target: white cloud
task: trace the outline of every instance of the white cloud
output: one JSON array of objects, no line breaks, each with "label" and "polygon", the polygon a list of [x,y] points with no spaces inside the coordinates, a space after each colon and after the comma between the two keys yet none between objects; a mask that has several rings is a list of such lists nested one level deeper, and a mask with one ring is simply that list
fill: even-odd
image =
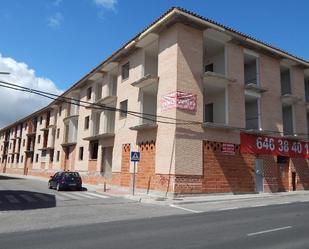
[{"label": "white cloud", "polygon": [[51,15],[48,19],[48,26],[53,28],[57,28],[61,26],[62,23],[64,18],[63,19],[63,15],[59,12],[55,13],[52,17]]},{"label": "white cloud", "polygon": [[[17,91],[1,87],[0,88],[0,127],[7,125],[43,107],[48,104],[52,100],[40,96],[29,93]],[[10,72],[10,75],[6,75],[0,74],[0,80],[4,81],[9,82],[31,88],[51,93],[60,94],[62,91],[58,89],[54,82],[47,78],[37,77],[34,70],[28,67],[28,65],[22,62],[18,62],[12,58],[4,57],[0,54],[0,72]]]},{"label": "white cloud", "polygon": [[99,6],[104,8],[114,10],[117,3],[117,0],[94,0],[94,3]]}]

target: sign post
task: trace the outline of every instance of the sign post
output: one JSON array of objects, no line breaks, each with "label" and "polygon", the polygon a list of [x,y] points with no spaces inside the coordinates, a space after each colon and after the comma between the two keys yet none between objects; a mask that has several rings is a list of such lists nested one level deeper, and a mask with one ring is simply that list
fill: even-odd
[{"label": "sign post", "polygon": [[133,162],[134,163],[133,174],[132,194],[135,195],[135,183],[136,179],[135,181],[136,175],[136,163],[140,161],[140,152],[134,151],[132,151],[131,154],[131,162]]}]

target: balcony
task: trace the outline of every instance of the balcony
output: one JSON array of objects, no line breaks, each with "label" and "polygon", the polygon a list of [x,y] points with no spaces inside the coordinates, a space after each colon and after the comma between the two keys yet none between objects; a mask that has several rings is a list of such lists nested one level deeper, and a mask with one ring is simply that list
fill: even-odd
[{"label": "balcony", "polygon": [[63,122],[67,122],[71,120],[78,120],[79,115],[77,114],[72,114],[74,115],[70,115],[64,118],[63,117]]},{"label": "balcony", "polygon": [[245,89],[249,91],[252,91],[258,93],[263,93],[269,90],[265,88],[263,88],[254,83],[249,83],[245,85]]},{"label": "balcony", "polygon": [[83,140],[90,141],[98,140],[102,139],[111,138],[115,136],[115,133],[111,132],[104,132],[106,133],[102,133],[100,134],[94,135],[87,137],[83,138]]},{"label": "balcony", "polygon": [[227,125],[228,124],[218,123],[209,122],[205,122],[202,124],[202,128],[206,129],[225,130],[239,130],[239,128]]},{"label": "balcony", "polygon": [[283,105],[292,105],[302,100],[301,99],[300,97],[297,97],[289,93],[287,93],[281,96],[281,100]]},{"label": "balcony", "polygon": [[129,129],[131,130],[138,131],[144,131],[156,129],[158,127],[157,123],[144,123],[142,124],[130,127]]},{"label": "balcony", "polygon": [[83,138],[83,140],[90,141],[102,139],[106,138],[110,138],[114,137],[115,119],[115,112],[113,111],[103,111],[105,112],[97,113],[93,113],[91,121],[91,135],[87,137]]},{"label": "balcony", "polygon": [[140,79],[139,80],[132,83],[130,84],[135,87],[142,88],[150,86],[154,84],[158,84],[159,78],[158,76],[155,76],[153,75],[148,74],[144,76]]},{"label": "balcony", "polygon": [[221,87],[225,87],[236,81],[235,79],[231,78],[228,77],[223,74],[209,71],[208,71],[204,73],[203,78],[204,84],[211,85],[209,86]]}]

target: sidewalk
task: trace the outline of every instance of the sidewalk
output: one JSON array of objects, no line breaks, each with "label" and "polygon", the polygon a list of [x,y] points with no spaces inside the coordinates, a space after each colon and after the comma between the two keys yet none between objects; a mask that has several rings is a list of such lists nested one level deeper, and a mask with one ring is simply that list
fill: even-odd
[{"label": "sidewalk", "polygon": [[[300,200],[308,198],[309,200],[309,191],[278,192],[274,193],[244,194],[235,194],[231,193],[223,194],[210,194],[186,195],[174,197],[170,196],[166,197],[159,195],[143,193],[137,190],[135,195],[133,196],[130,189],[116,186],[106,186],[106,190],[102,184],[96,185],[86,184],[82,184],[87,190],[109,195],[109,196],[125,198],[143,203],[166,205],[181,205],[185,204],[206,203],[215,203],[231,201],[242,200],[262,200],[274,198],[275,199],[281,198],[293,197]],[[48,179],[43,177],[19,175],[13,174],[7,174],[1,173],[1,175],[36,180],[44,182],[47,184]]]}]

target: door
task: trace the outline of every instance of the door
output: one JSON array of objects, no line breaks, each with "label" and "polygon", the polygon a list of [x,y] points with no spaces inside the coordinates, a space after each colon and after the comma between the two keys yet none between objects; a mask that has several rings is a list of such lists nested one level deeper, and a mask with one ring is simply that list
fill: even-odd
[{"label": "door", "polygon": [[104,177],[107,178],[111,178],[112,176],[112,159],[113,147],[105,147],[103,150],[103,167]]},{"label": "door", "polygon": [[258,194],[259,193],[263,192],[263,181],[264,183],[263,174],[263,159],[256,159],[255,162],[255,180],[256,178],[255,186],[255,190]]},{"label": "door", "polygon": [[292,185],[293,191],[296,191],[296,172],[292,172]]},{"label": "door", "polygon": [[69,160],[70,151],[70,147],[66,147],[64,150],[65,154],[64,166],[64,170],[65,172],[68,168]]}]

